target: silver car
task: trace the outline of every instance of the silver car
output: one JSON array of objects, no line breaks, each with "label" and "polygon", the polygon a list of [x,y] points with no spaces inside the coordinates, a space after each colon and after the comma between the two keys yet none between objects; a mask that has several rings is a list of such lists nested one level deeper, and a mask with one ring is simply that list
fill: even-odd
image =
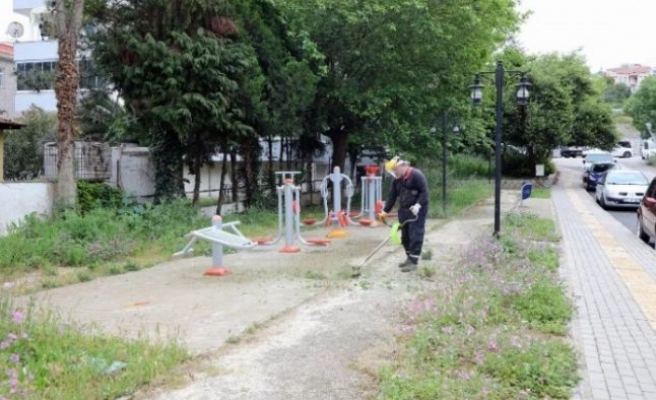
[{"label": "silver car", "polygon": [[612,207],[636,209],[649,185],[649,179],[641,172],[636,170],[620,169],[611,169],[604,173],[601,178],[597,183],[595,197],[598,204],[605,209]]}]

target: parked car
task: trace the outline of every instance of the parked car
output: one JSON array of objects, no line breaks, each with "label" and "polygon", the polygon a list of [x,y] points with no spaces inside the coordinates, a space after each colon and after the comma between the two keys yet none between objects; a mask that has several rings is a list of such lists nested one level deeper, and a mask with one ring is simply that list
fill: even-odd
[{"label": "parked car", "polygon": [[647,189],[650,183],[647,177],[641,171],[624,169],[617,169],[613,168],[605,172],[597,183],[596,187],[595,196],[597,202],[602,208],[606,209],[610,207],[625,208],[637,208]]},{"label": "parked car", "polygon": [[565,147],[561,148],[560,153],[561,156],[566,158],[573,157],[581,157],[584,155],[585,147],[571,146],[569,147]]},{"label": "parked car", "polygon": [[583,177],[583,183],[585,186],[586,190],[591,191],[596,189],[597,182],[599,181],[605,172],[611,169],[616,168],[621,168],[618,164],[614,162],[605,162],[593,163],[590,165],[588,170],[584,172]]},{"label": "parked car", "polygon": [[607,162],[614,163],[616,162],[613,157],[609,152],[598,150],[590,150],[585,156],[583,160],[584,171],[588,171],[589,167],[594,163]]},{"label": "parked car", "polygon": [[631,141],[623,140],[618,142],[614,148],[612,149],[611,154],[615,157],[625,158],[629,158],[633,156],[633,151]]},{"label": "parked car", "polygon": [[647,159],[656,154],[656,142],[652,139],[646,139],[641,142],[640,152],[641,154],[641,158],[643,159]]},{"label": "parked car", "polygon": [[652,239],[656,239],[656,177],[652,179],[652,180],[649,186],[641,200],[637,209],[637,236],[644,242],[649,244]]}]

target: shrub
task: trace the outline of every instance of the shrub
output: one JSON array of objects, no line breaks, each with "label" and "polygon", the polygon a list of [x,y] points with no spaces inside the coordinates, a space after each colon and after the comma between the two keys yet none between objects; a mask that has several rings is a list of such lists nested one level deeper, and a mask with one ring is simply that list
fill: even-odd
[{"label": "shrub", "polygon": [[94,208],[104,207],[108,208],[117,209],[123,205],[123,195],[121,191],[104,183],[96,183],[79,180],[77,182],[78,206],[81,212],[87,212]]}]

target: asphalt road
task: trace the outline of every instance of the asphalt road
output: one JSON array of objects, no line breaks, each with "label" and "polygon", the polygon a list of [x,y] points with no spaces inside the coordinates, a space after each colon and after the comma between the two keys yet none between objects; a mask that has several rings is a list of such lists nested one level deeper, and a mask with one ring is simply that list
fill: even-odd
[{"label": "asphalt road", "polygon": [[[630,158],[616,158],[617,163],[628,169],[633,169],[641,171],[651,180],[656,174],[656,168],[648,165],[647,162],[638,155]],[[606,211],[611,215],[630,231],[634,232],[636,228],[636,215],[635,210],[627,210],[617,209]],[[560,168],[575,171],[581,176],[581,181],[582,183],[583,167],[582,158],[559,158],[554,160]],[[594,200],[594,192],[589,192],[589,194]],[[582,185],[580,190],[585,190]]]}]

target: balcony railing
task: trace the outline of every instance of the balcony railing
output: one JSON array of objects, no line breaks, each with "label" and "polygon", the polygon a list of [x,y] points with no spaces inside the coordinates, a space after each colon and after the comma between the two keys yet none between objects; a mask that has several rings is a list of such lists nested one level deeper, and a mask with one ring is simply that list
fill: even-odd
[{"label": "balcony railing", "polygon": [[13,0],[13,11],[24,15],[29,16],[29,13],[32,9],[45,6],[45,0]]}]

